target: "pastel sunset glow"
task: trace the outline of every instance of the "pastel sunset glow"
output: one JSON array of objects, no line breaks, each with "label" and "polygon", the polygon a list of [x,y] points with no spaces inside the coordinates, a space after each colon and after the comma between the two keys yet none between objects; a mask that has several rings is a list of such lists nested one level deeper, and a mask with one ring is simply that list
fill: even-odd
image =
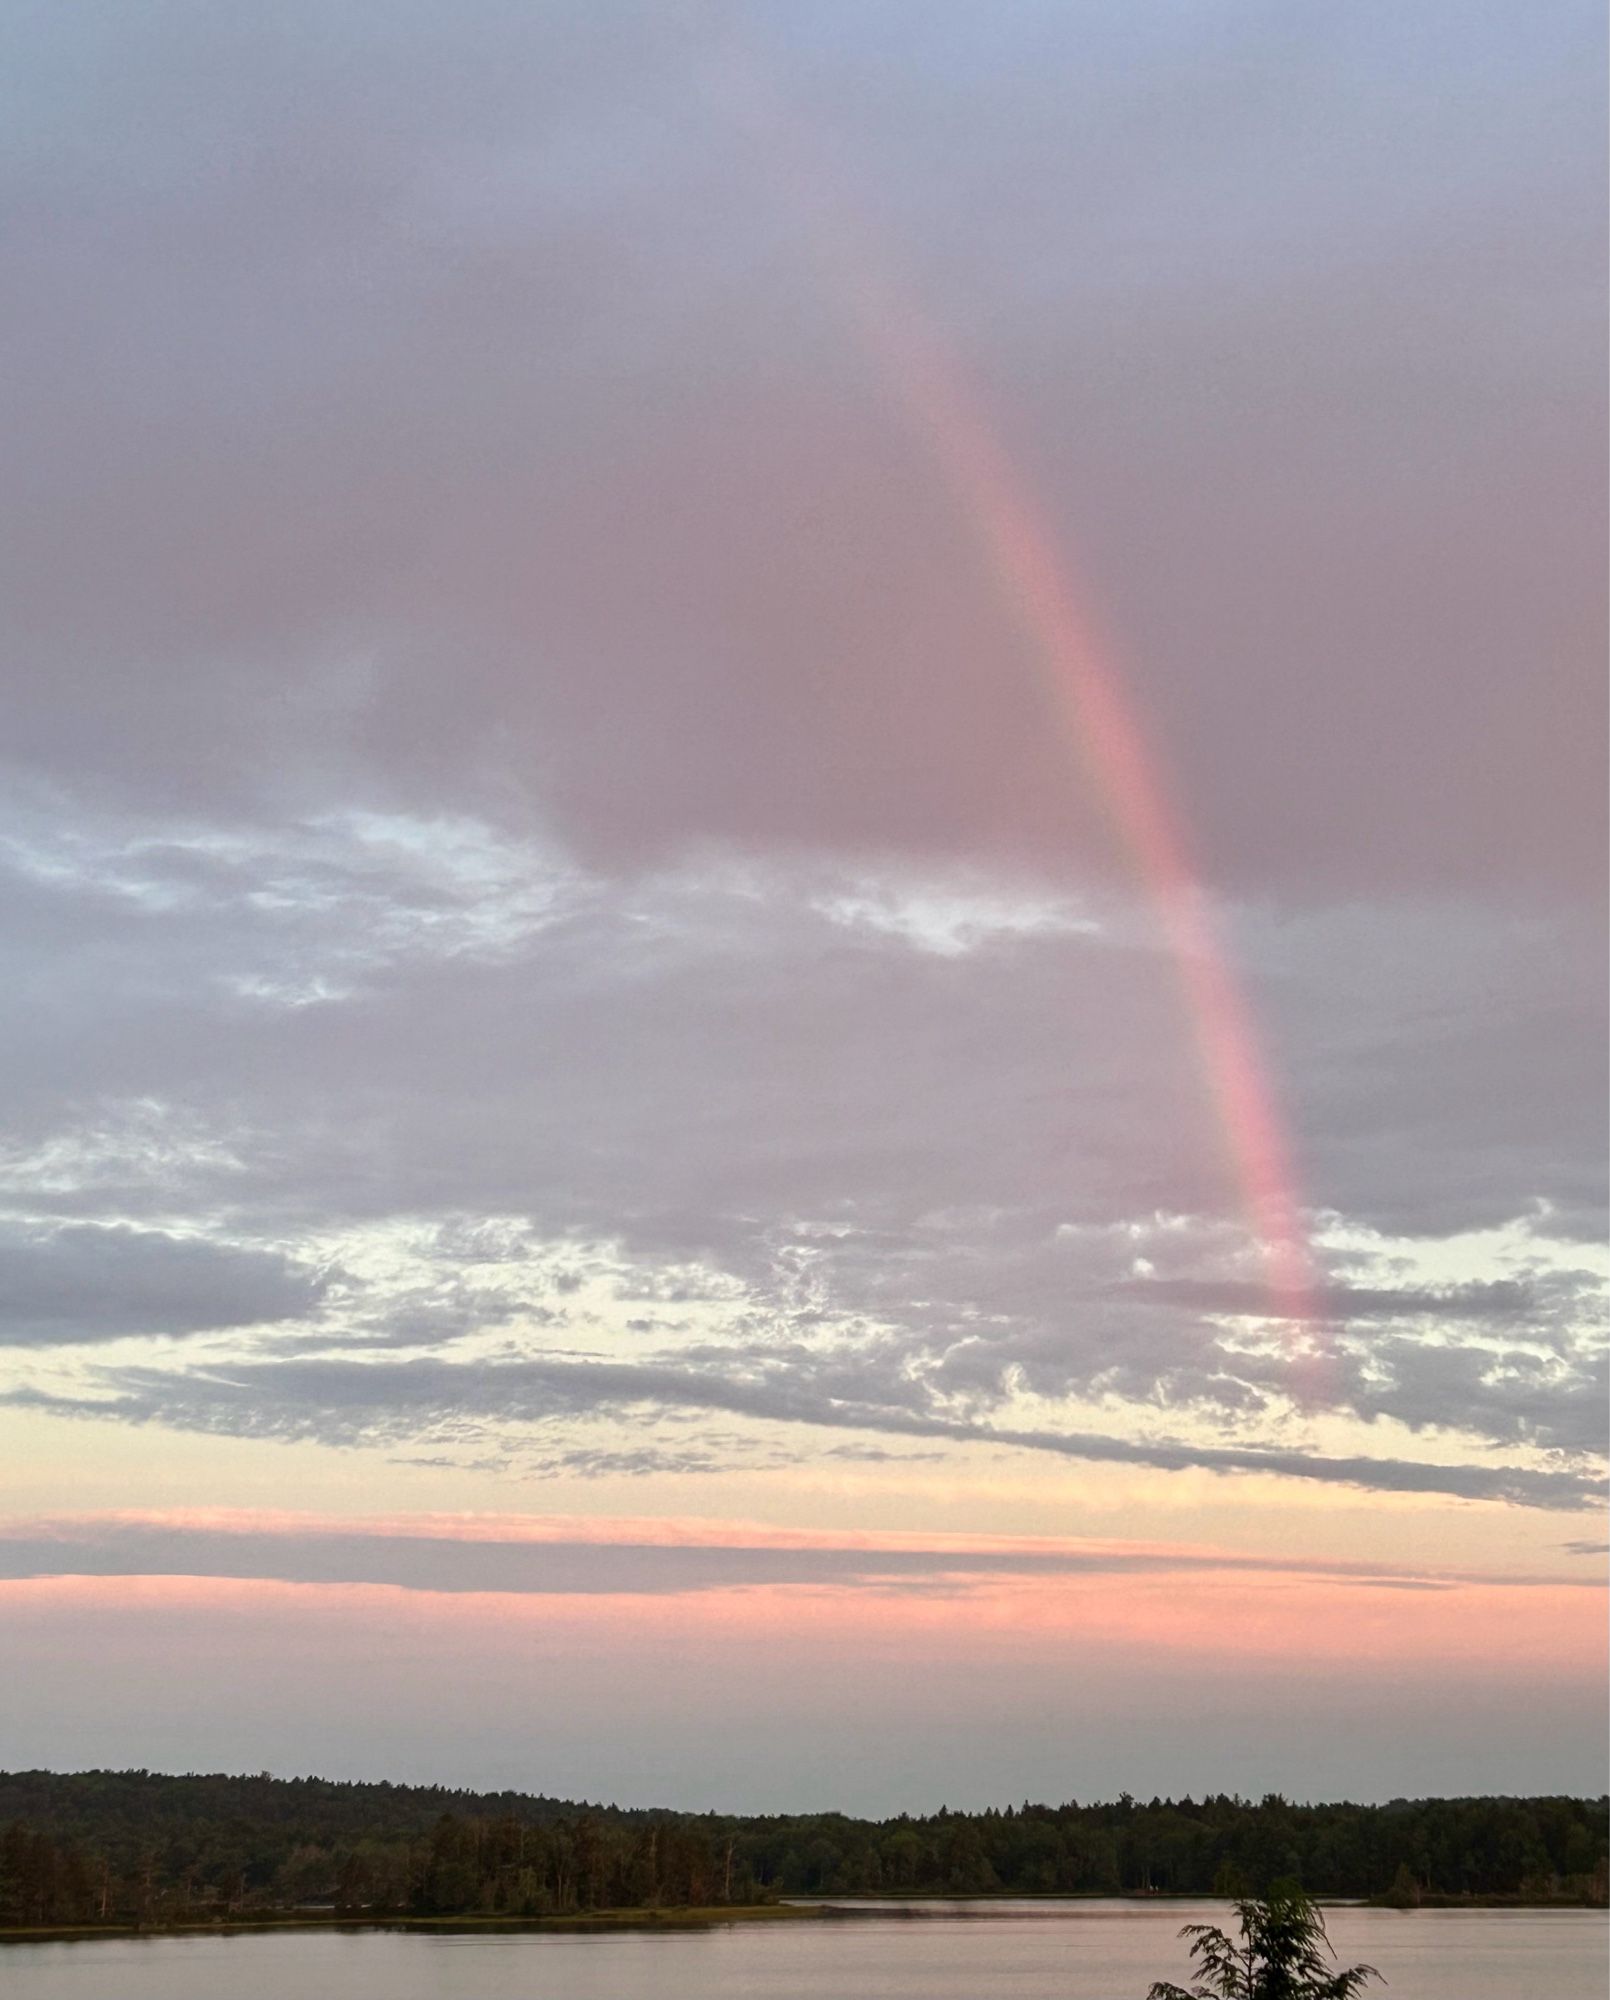
[{"label": "pastel sunset glow", "polygon": [[1193,1790],[1357,1799],[1603,1790],[1606,1526],[1604,406],[1601,24],[1587,8],[1036,5],[128,8],[101,1],[19,17],[5,157],[12,342],[0,1004],[0,1768],[119,1766],[440,1782],[697,1810],[916,1810]]}]

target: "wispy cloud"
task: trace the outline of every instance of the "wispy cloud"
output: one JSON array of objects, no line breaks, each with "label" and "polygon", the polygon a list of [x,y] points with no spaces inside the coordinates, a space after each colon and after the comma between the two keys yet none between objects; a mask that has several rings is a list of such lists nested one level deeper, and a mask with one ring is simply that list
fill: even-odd
[{"label": "wispy cloud", "polygon": [[1376,1588],[1570,1588],[1570,1578],[1528,1573],[1421,1572],[1346,1560],[1305,1560],[1178,1546],[990,1538],[781,1533],[727,1524],[659,1524],[510,1517],[460,1520],[439,1516],[371,1521],[278,1514],[232,1515],[221,1511],[195,1518],[125,1514],[0,1521],[0,1577],[12,1580],[68,1576],[184,1576],[389,1586],[429,1592],[535,1595],[664,1595],[765,1588],[822,1589],[895,1595],[941,1585],[958,1592],[998,1589],[1002,1583],[1202,1574],[1279,1576]]},{"label": "wispy cloud", "polygon": [[753,1369],[745,1380],[711,1367],[572,1359],[458,1362],[422,1357],[402,1361],[302,1359],[181,1372],[138,1368],[108,1370],[101,1396],[71,1396],[25,1389],[8,1392],[11,1404],[100,1420],[163,1424],[226,1435],[310,1439],[342,1444],[410,1437],[437,1420],[471,1419],[516,1434],[520,1425],[647,1409],[715,1412],[777,1423],[1047,1453],[1099,1463],[1257,1473],[1385,1491],[1443,1494],[1570,1509],[1591,1506],[1605,1491],[1605,1480],[1591,1471],[1331,1455],[1294,1449],[1231,1446],[1183,1438],[1148,1440],[963,1419],[940,1414],[912,1383],[904,1402],[870,1400],[867,1380],[851,1366],[846,1393],[834,1394],[805,1368]]}]

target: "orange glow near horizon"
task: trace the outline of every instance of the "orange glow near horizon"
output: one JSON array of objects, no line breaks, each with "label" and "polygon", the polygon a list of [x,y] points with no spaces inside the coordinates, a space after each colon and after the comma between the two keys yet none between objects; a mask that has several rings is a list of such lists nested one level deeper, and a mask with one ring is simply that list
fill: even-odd
[{"label": "orange glow near horizon", "polygon": [[457,1657],[469,1646],[514,1657],[620,1658],[628,1640],[687,1658],[754,1643],[759,1657],[899,1663],[1065,1662],[1071,1645],[1116,1667],[1220,1664],[1241,1671],[1375,1667],[1390,1673],[1455,1668],[1477,1675],[1534,1675],[1541,1648],[1563,1678],[1601,1676],[1606,1661],[1601,1591],[1586,1587],[1541,1585],[1524,1589],[1525,1616],[1516,1616],[1515,1589],[1475,1583],[1437,1590],[1403,1590],[1387,1583],[1207,1572],[1190,1576],[987,1580],[961,1591],[765,1584],[672,1593],[560,1593],[438,1592],[389,1585],[163,1575],[41,1578],[0,1582],[0,1611],[19,1650],[31,1635],[49,1651],[72,1629],[115,1618],[120,1657],[170,1658],[177,1625],[225,1653],[237,1642],[255,1651],[271,1629],[279,1646],[294,1628],[299,1655],[350,1658],[407,1636],[411,1645]]}]

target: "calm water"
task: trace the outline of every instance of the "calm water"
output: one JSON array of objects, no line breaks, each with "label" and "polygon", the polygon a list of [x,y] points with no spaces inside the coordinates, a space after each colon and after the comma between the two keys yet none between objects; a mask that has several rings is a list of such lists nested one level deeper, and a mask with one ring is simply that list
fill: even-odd
[{"label": "calm water", "polygon": [[[89,1941],[0,1947],[0,1985],[9,2000],[445,2000],[915,2000],[1142,2000],[1153,1977],[1183,1978],[1187,1966],[1175,1933],[1182,1922],[1222,1915],[1218,1905],[995,1905],[991,1915],[736,1925],[695,1932],[560,1934],[279,1933],[213,1938]],[[1372,1961],[1388,1976],[1392,2000],[1605,2000],[1608,1929],[1602,1912],[1386,1912],[1336,1909],[1327,1919],[1343,1962]]]}]

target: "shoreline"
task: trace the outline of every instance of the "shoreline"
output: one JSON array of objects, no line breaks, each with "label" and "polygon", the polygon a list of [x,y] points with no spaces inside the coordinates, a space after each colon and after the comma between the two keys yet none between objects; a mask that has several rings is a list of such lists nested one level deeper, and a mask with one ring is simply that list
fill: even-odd
[{"label": "shoreline", "polygon": [[687,1908],[603,1910],[534,1917],[497,1913],[421,1916],[404,1913],[377,1916],[288,1913],[142,1924],[124,1923],[0,1927],[0,1943],[184,1936],[220,1936],[272,1931],[413,1931],[437,1933],[489,1930],[504,1932],[569,1932],[603,1930],[653,1930],[673,1928],[714,1928],[727,1923],[818,1918],[824,1910],[789,1904],[759,1904]]},{"label": "shoreline", "polygon": [[[1227,1901],[1200,1892],[1157,1892],[1135,1895],[1037,1893],[866,1897],[687,1908],[603,1910],[534,1917],[495,1913],[444,1916],[275,1914],[143,1924],[121,1923],[0,1927],[0,1944],[242,1935],[263,1932],[396,1931],[443,1934],[484,1931],[553,1933],[714,1928],[738,1923],[874,1918],[899,1906],[973,1904],[983,1908],[1003,1902],[1082,1903],[1119,1902],[1141,1906]],[[1495,1897],[1427,1897],[1418,1905],[1403,1906],[1380,1898],[1319,1897],[1314,1899],[1322,1908],[1388,1911],[1402,1915],[1472,1911],[1604,1911],[1606,1905],[1584,1901]],[[920,1921],[925,1913],[907,1908],[905,1914]]]},{"label": "shoreline", "polygon": [[[1060,1891],[997,1890],[970,1892],[916,1891],[906,1893],[803,1897],[791,1899],[814,1907],[853,1911],[888,1905],[1099,1902],[1144,1905],[1175,1903],[1215,1903],[1230,1907],[1239,1897],[1210,1890],[1159,1889],[1146,1891],[1100,1890]],[[1411,1913],[1417,1909],[1607,1909],[1607,1903],[1579,1897],[1552,1897],[1475,1893],[1460,1895],[1425,1892],[1413,1904],[1396,1901],[1387,1895],[1363,1896],[1314,1891],[1311,1899],[1321,1907],[1387,1909]]]}]

